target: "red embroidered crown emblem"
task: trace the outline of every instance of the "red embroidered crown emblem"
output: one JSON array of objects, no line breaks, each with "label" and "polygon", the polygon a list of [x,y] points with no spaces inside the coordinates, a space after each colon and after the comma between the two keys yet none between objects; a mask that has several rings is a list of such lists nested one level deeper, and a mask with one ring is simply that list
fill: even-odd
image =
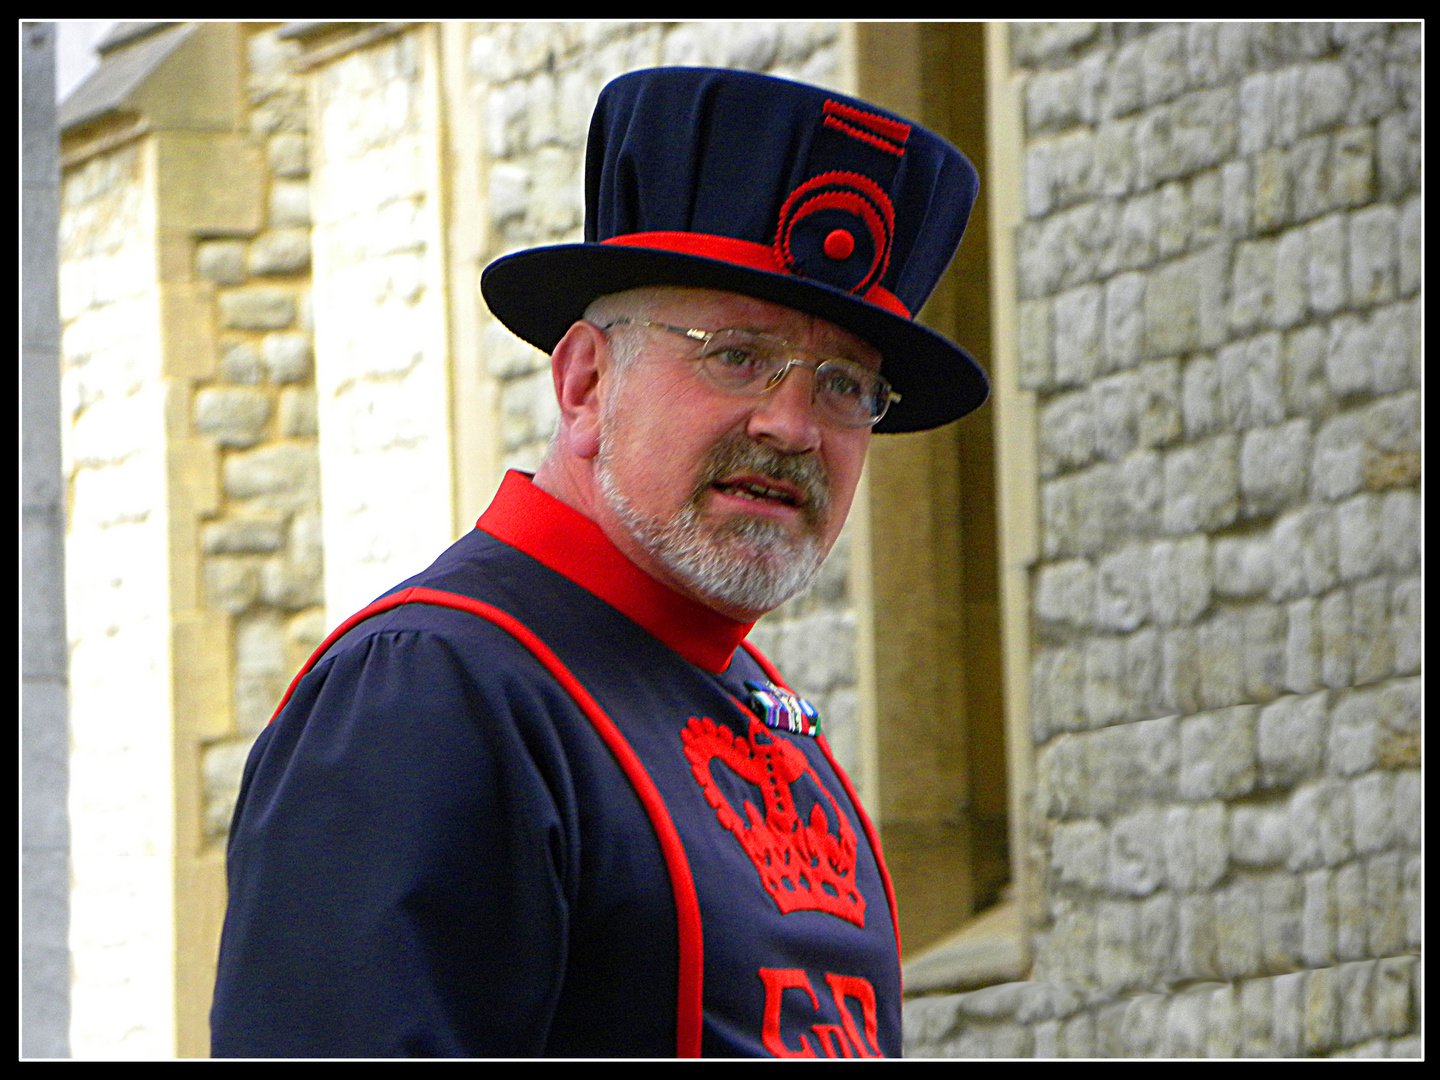
[{"label": "red embroidered crown emblem", "polygon": [[[735,836],[759,873],[762,885],[783,914],[801,910],[825,911],[863,928],[866,902],[856,883],[857,840],[848,818],[800,751],[782,739],[771,739],[765,728],[752,718],[748,740],[707,718],[692,718],[682,734],[685,754],[708,802],[722,825]],[[717,784],[710,767],[717,760],[761,792],[764,813],[745,799],[743,820]],[[808,822],[802,822],[795,803],[794,784],[807,775],[822,798],[812,805]]]}]

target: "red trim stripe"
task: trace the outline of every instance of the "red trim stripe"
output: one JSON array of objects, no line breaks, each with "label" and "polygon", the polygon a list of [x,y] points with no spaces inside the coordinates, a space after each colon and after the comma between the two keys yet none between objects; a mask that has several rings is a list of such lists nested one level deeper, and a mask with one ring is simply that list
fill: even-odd
[{"label": "red trim stripe", "polygon": [[822,110],[824,115],[844,118],[867,129],[874,134],[898,144],[906,143],[911,130],[910,125],[874,113],[866,112],[833,100],[826,100]]},{"label": "red trim stripe", "polygon": [[847,135],[865,142],[885,152],[901,157],[904,153],[904,148],[879,137],[869,132],[853,126],[833,116],[826,116],[822,121],[825,126],[838,130]]},{"label": "red trim stripe", "polygon": [[[603,241],[607,245],[653,249],[708,258],[771,273],[788,275],[788,271],[781,265],[772,246],[717,235],[671,231],[657,231],[616,236]],[[894,294],[878,285],[873,285],[862,295],[865,301],[909,320],[912,314]]]},{"label": "red trim stripe", "polygon": [[282,711],[298,683],[335,641],[363,620],[408,603],[425,603],[464,611],[487,620],[507,632],[530,651],[578,705],[617,760],[649,816],[669,872],[677,912],[678,944],[677,1057],[700,1057],[703,1020],[703,939],[698,899],[687,858],[677,830],[652,779],[618,728],[564,664],[534,633],[508,613],[470,597],[422,587],[412,587],[379,599],[341,624],[314,653],[289,686],[275,715]]},{"label": "red trim stripe", "polygon": [[[846,772],[839,766],[823,733],[816,736],[816,741],[840,781],[858,816],[874,854],[891,913],[898,961],[901,957],[901,942],[898,909],[892,881],[885,863],[878,833],[866,812]],[[784,680],[777,668],[748,639],[741,643],[745,649],[760,666],[770,680],[793,693],[793,689]]]}]

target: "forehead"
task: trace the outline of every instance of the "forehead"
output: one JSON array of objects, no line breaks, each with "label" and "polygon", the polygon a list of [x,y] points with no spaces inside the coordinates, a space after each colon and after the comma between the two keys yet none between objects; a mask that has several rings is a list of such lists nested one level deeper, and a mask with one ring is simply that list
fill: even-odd
[{"label": "forehead", "polygon": [[702,289],[674,288],[660,291],[653,318],[674,324],[708,330],[739,328],[769,332],[810,349],[853,360],[877,368],[882,360],[880,352],[860,337],[820,318],[777,304],[738,294]]}]

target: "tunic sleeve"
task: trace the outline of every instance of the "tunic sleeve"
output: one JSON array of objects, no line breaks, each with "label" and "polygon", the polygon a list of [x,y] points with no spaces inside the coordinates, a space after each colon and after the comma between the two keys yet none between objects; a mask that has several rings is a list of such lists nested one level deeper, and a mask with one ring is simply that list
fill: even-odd
[{"label": "tunic sleeve", "polygon": [[424,629],[375,628],[343,640],[302,680],[282,714],[261,734],[247,764],[227,852],[229,897],[212,1013],[212,1052],[217,1056],[531,1056],[542,1052],[562,989],[578,868],[577,810],[564,753],[546,716],[567,706],[526,655],[502,634],[479,632],[470,620],[463,638]]}]

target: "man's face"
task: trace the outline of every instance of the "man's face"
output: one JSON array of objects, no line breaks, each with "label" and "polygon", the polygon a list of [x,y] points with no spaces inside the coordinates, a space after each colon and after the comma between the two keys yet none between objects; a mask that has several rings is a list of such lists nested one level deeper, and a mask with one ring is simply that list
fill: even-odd
[{"label": "man's face", "polygon": [[[622,323],[609,331],[612,352],[628,348],[636,357],[621,369],[609,366],[602,407],[602,439],[596,465],[596,478],[621,549],[653,576],[729,616],[748,622],[809,587],[842,527],[860,477],[871,429],[838,426],[822,418],[813,404],[813,373],[793,367],[778,386],[755,398],[719,389],[705,379],[686,339],[665,331]],[[736,328],[768,332],[825,357],[841,357],[878,370],[880,353],[857,337],[822,320],[777,305],[729,293],[675,288],[642,314],[649,321],[708,331]],[[621,342],[617,335],[636,335],[635,340]]]}]

